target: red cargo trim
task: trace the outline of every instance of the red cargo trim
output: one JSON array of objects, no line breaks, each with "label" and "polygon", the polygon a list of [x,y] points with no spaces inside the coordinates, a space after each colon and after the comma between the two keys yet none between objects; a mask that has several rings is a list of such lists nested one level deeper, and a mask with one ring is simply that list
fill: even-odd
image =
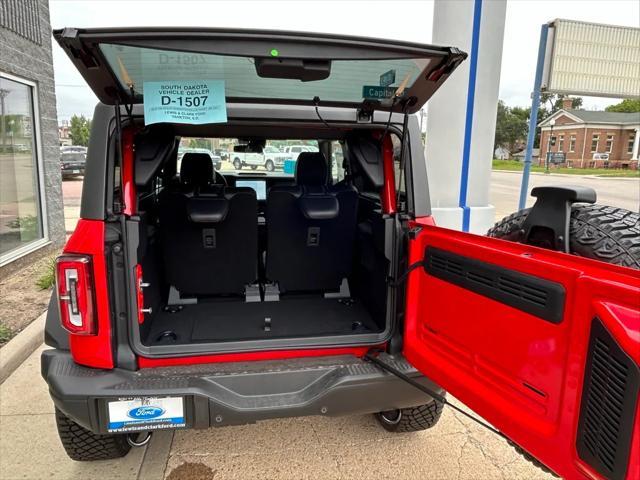
[{"label": "red cargo trim", "polygon": [[131,128],[125,128],[122,132],[122,191],[124,206],[123,214],[130,216],[137,212],[136,201],[136,190],[134,176],[134,143],[135,131]]},{"label": "red cargo trim", "polygon": [[157,358],[138,357],[138,364],[140,368],[148,368],[212,363],[235,362],[258,361],[323,356],[352,355],[360,357],[364,356],[371,347],[350,347],[346,348],[315,349],[295,350],[269,351],[232,353],[213,355],[192,356],[188,357]]},{"label": "red cargo trim", "polygon": [[144,304],[143,281],[143,274],[141,265],[137,264],[134,269],[135,273],[136,289],[137,311],[137,315],[138,323],[141,324],[145,322]]},{"label": "red cargo trim", "polygon": [[71,353],[75,362],[82,365],[98,368],[114,368],[111,335],[111,323],[104,244],[105,226],[104,221],[80,219],[75,230],[65,245],[63,253],[68,254],[92,255],[94,291],[96,304],[95,312],[97,325],[97,334],[89,336],[69,334]]},{"label": "red cargo trim", "polygon": [[397,212],[395,178],[394,165],[394,158],[393,145],[390,134],[387,134],[384,138],[382,147],[384,182],[382,193],[382,200],[383,212],[387,214],[393,214]]}]

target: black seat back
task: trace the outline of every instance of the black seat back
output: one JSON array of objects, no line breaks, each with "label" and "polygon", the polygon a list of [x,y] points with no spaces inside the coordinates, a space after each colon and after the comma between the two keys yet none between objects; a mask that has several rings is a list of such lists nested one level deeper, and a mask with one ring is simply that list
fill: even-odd
[{"label": "black seat back", "polygon": [[296,168],[296,186],[278,186],[270,189],[267,200],[267,264],[266,273],[268,280],[278,282],[281,292],[294,291],[323,291],[339,289],[342,279],[350,276],[355,237],[358,194],[350,185],[328,186],[328,163],[321,153],[305,152],[298,157]]},{"label": "black seat back", "polygon": [[214,183],[214,170],[212,161],[210,156],[205,153],[188,152],[182,157],[180,169],[180,184],[187,188],[202,188]]},{"label": "black seat back", "polygon": [[162,245],[167,281],[183,294],[207,295],[243,294],[245,286],[257,280],[257,201],[255,191],[249,188],[233,188],[211,184],[213,177],[213,168],[209,155],[189,153],[183,157],[180,174],[181,189],[169,191],[160,198],[160,217],[162,236]]}]

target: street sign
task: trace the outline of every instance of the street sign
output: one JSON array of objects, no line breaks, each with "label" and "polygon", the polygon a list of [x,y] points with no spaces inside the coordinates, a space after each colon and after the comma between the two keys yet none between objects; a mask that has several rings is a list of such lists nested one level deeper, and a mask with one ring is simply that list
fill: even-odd
[{"label": "street sign", "polygon": [[366,99],[387,99],[392,97],[395,93],[396,89],[395,87],[379,86],[363,86],[363,91],[362,96]]},{"label": "street sign", "polygon": [[395,70],[389,70],[380,76],[380,86],[386,87],[392,85],[395,81],[396,77],[396,73]]}]

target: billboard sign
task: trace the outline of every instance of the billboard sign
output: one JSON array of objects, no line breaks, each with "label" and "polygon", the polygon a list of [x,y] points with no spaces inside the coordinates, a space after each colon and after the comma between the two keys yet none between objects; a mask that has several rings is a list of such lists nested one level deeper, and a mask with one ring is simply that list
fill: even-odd
[{"label": "billboard sign", "polygon": [[559,19],[550,23],[542,82],[542,90],[553,93],[620,98],[640,98],[640,28],[615,26]]}]

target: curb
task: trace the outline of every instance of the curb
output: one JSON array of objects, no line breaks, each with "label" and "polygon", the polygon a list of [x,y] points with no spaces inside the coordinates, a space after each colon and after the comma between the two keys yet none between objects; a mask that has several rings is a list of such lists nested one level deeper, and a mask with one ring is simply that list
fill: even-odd
[{"label": "curb", "polygon": [[[639,177],[629,176],[603,176],[595,174],[574,174],[554,173],[546,174],[543,172],[530,172],[530,175],[552,176],[556,177],[577,178],[603,179],[608,180],[633,180],[637,181]],[[522,170],[510,170],[492,169],[492,172],[522,174]]]},{"label": "curb", "polygon": [[19,333],[4,346],[0,350],[0,385],[44,342],[44,330],[46,315],[46,311]]}]

